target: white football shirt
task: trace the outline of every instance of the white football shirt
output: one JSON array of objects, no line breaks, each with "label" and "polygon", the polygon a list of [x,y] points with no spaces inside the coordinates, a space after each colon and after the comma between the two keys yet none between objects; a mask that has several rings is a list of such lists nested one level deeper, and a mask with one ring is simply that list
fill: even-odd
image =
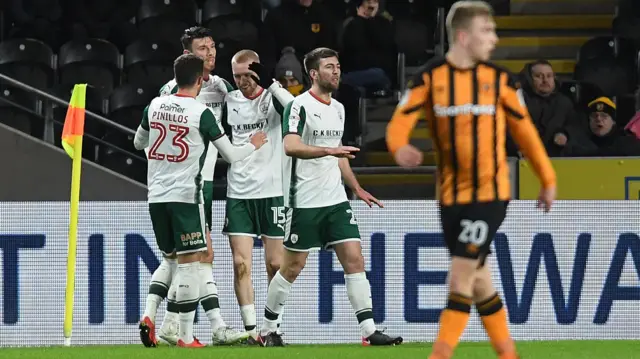
[{"label": "white football shirt", "polygon": [[[347,196],[342,181],[338,157],[328,156],[312,159],[301,159],[288,156],[283,154],[283,183],[285,206],[291,208],[314,208],[330,206],[347,201]],[[285,109],[283,117],[283,136],[294,134],[301,136],[302,142],[308,145],[323,147],[340,147],[344,130],[345,113],[343,104],[334,99],[327,103],[317,97],[312,92],[308,91],[293,99]]]},{"label": "white football shirt", "polygon": [[191,203],[203,203],[202,192],[203,180],[202,171],[208,146],[213,147],[210,143],[225,135],[217,124],[213,114],[209,108],[194,98],[177,95],[169,95],[155,98],[145,109],[140,127],[149,132],[148,173],[148,203],[176,202]]},{"label": "white football shirt", "polygon": [[[208,80],[204,82],[200,93],[196,99],[211,109],[221,130],[224,131],[220,122],[222,115],[222,111],[224,100],[228,92],[234,90],[229,82],[217,76],[211,75]],[[214,176],[215,164],[218,156],[218,152],[217,148],[213,146],[209,146],[204,165],[202,174],[205,181],[213,181]],[[164,96],[177,93],[178,87],[174,78],[161,88],[160,92],[160,96]]]},{"label": "white football shirt", "polygon": [[283,195],[281,171],[283,150],[282,143],[282,133],[281,118],[283,107],[268,90],[262,89],[254,98],[247,98],[238,90],[230,92],[226,98],[222,121],[231,128],[232,143],[237,146],[249,143],[252,135],[261,130],[267,135],[268,142],[244,160],[235,162],[230,165],[227,176],[228,180],[227,197],[239,199],[250,199],[278,197]]}]

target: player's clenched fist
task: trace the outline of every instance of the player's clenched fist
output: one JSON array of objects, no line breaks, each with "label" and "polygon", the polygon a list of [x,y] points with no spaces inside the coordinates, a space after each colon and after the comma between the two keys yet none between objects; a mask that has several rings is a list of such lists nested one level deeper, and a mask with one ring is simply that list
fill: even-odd
[{"label": "player's clenched fist", "polygon": [[360,151],[360,149],[355,147],[349,146],[338,146],[340,147],[333,148],[329,148],[328,151],[328,155],[340,158],[347,158],[352,159],[356,156],[352,153]]},{"label": "player's clenched fist", "polygon": [[423,160],[423,153],[415,147],[411,145],[405,145],[397,150],[397,151],[394,155],[395,162],[402,167],[416,167],[422,164]]},{"label": "player's clenched fist", "polygon": [[250,142],[255,146],[256,150],[263,146],[264,144],[268,142],[265,132],[260,131],[251,136]]}]

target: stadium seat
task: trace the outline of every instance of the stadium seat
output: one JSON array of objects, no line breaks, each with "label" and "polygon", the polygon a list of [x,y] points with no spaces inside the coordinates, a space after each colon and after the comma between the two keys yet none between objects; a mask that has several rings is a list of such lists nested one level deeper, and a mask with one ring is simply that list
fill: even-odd
[{"label": "stadium seat", "polygon": [[635,90],[637,82],[636,68],[628,63],[626,63],[613,59],[596,58],[588,61],[580,61],[576,66],[574,74],[574,79],[584,83],[589,83],[598,86],[603,95],[610,97],[631,93]]},{"label": "stadium seat", "polygon": [[50,87],[53,81],[53,51],[49,46],[39,40],[29,39],[12,39],[0,43],[0,71],[5,74],[35,87],[42,89]]},{"label": "stadium seat", "polygon": [[100,90],[105,94],[110,93],[113,88],[119,84],[120,80],[119,60],[120,56],[118,49],[115,45],[105,40],[99,39],[90,39],[86,41],[72,41],[65,44],[61,47],[58,59],[58,65],[61,85],[71,85],[79,83],[87,83],[93,86],[96,90]]},{"label": "stadium seat", "polygon": [[159,17],[155,18],[151,18],[137,25],[140,32],[140,38],[149,41],[164,41],[169,43],[172,48],[177,48],[181,49],[182,45],[180,41],[181,36],[183,35],[185,30],[195,25],[195,21],[191,22],[186,22],[169,18]]},{"label": "stadium seat", "polygon": [[351,10],[355,8],[355,0],[340,0],[336,1],[325,1],[324,4],[339,21],[346,19]]},{"label": "stadium seat", "polygon": [[571,99],[576,109],[581,111],[587,108],[587,104],[594,99],[605,95],[596,84],[580,82],[575,80],[563,80],[561,83],[558,91]]},{"label": "stadium seat", "polygon": [[212,21],[218,18],[232,16],[237,17],[241,17],[243,13],[243,2],[236,0],[209,0],[205,2],[202,11],[202,19],[201,23],[207,26]]},{"label": "stadium seat", "polygon": [[433,33],[425,24],[411,20],[398,19],[396,22],[396,43],[398,47],[398,51],[405,54],[405,62],[406,66],[419,66],[425,63],[433,55],[430,51],[433,47]]},{"label": "stadium seat", "polygon": [[[106,125],[98,120],[87,115],[85,118],[85,137],[83,141],[83,157],[94,161],[98,142],[90,137],[101,138],[104,136]],[[92,86],[87,86],[85,108],[90,111],[99,115],[105,116],[105,98],[102,89],[96,88]],[[54,122],[54,137],[56,146],[60,146],[60,141],[62,129],[68,108],[69,107],[51,103]],[[70,100],[74,85],[67,85],[63,84],[49,90],[51,94],[66,101]]]},{"label": "stadium seat", "polygon": [[166,0],[162,1],[156,0],[142,0],[138,11],[137,22],[140,25],[150,20],[160,18],[177,20],[189,24],[195,23],[198,9],[196,2],[192,0]]},{"label": "stadium seat", "polygon": [[166,82],[173,78],[173,60],[182,52],[170,43],[165,41],[156,41],[141,39],[130,45],[126,49],[124,57],[124,71],[126,78],[126,82],[131,84],[155,86],[159,89]]},{"label": "stadium seat", "polygon": [[145,155],[143,151],[139,151],[136,153],[127,153],[108,146],[103,146],[99,154],[98,163],[112,170],[130,178],[143,184],[146,184],[147,164],[144,158]]},{"label": "stadium seat", "polygon": [[633,40],[624,37],[604,36],[600,36],[589,40],[581,46],[577,55],[577,62],[590,61],[597,58],[613,58],[621,60],[621,61],[635,64],[637,55],[637,49]]},{"label": "stadium seat", "polygon": [[139,126],[144,108],[158,95],[158,88],[152,87],[142,87],[130,84],[117,87],[110,96],[109,101],[109,118],[116,122],[134,130]]},{"label": "stadium seat", "polygon": [[223,20],[213,21],[210,28],[213,36],[216,42],[217,55],[216,56],[216,74],[226,79],[231,79],[232,75],[230,65],[231,59],[236,52],[243,49],[247,49],[258,50],[258,30],[252,23],[239,19],[227,18]]},{"label": "stadium seat", "polygon": [[3,89],[0,93],[0,123],[7,125],[20,131],[35,136],[42,136],[43,121],[39,116],[39,112],[37,99],[31,96],[25,96],[24,92],[18,93],[14,92],[9,89]]}]

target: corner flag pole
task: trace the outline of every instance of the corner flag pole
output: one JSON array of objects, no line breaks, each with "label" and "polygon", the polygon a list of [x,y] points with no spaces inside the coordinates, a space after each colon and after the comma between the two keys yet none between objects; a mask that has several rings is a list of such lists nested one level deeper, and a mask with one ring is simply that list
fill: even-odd
[{"label": "corner flag pole", "polygon": [[70,205],[70,215],[68,241],[67,268],[67,273],[65,294],[64,323],[63,327],[64,335],[64,345],[70,347],[72,332],[76,265],[77,237],[78,222],[82,155],[82,142],[84,131],[86,92],[86,84],[75,84],[64,124],[62,136],[62,146],[72,160],[72,171]]}]

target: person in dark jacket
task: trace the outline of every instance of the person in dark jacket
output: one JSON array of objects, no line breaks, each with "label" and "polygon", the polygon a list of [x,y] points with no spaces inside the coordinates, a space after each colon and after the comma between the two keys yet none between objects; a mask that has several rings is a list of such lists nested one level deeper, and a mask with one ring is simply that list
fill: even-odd
[{"label": "person in dark jacket", "polygon": [[545,60],[539,60],[525,66],[521,73],[521,80],[524,99],[533,122],[537,128],[549,156],[560,156],[576,123],[576,115],[571,100],[563,94],[558,92],[559,85],[551,64]]},{"label": "person in dark jacket", "polygon": [[384,12],[379,12],[379,0],[356,0],[356,14],[345,20],[342,32],[341,45],[341,64],[343,71],[343,81],[353,86],[373,91],[382,90],[390,90],[391,80],[396,71],[397,55],[397,49],[395,41],[395,33],[390,13]]},{"label": "person in dark jacket", "polygon": [[640,156],[640,141],[632,134],[626,131],[616,123],[616,104],[610,99],[606,97],[601,97],[594,100],[588,104],[588,113],[589,117],[588,126],[584,126],[582,136],[570,139],[564,151],[564,155],[577,157],[582,156],[596,156],[605,157],[628,156]]},{"label": "person in dark jacket", "polygon": [[337,50],[337,35],[336,22],[330,12],[326,9],[324,4],[311,0],[284,0],[280,6],[268,12],[261,33],[260,53],[261,59],[269,69],[273,69],[283,49],[290,46],[295,49],[298,60],[302,62],[304,55],[317,47],[328,47]]}]

